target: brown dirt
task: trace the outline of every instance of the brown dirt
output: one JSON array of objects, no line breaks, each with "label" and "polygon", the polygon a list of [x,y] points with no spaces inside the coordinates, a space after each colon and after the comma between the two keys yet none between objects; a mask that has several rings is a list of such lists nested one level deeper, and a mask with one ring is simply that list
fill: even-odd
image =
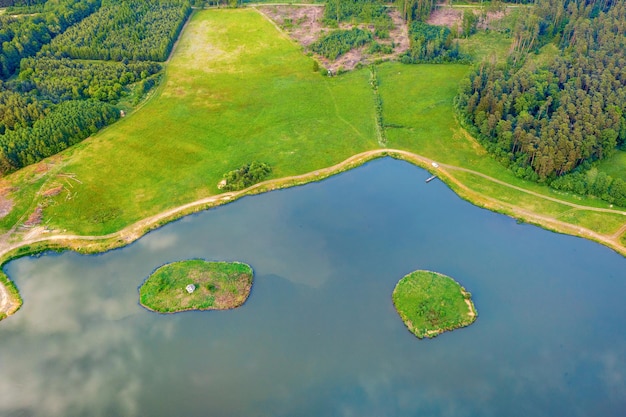
[{"label": "brown dirt", "polygon": [[408,32],[408,28],[406,23],[402,17],[399,11],[395,9],[391,9],[389,13],[392,19],[394,27],[389,33],[391,40],[395,43],[394,56],[396,57],[408,50],[410,47]]},{"label": "brown dirt", "polygon": [[[432,25],[445,26],[460,31],[462,22],[463,13],[463,9],[457,9],[443,6],[445,7],[437,7],[432,13],[427,23]],[[493,23],[503,18],[508,13],[508,9],[497,11],[491,11],[487,12],[484,18],[480,18],[476,28],[482,30],[489,29],[493,29]],[[472,9],[475,15],[480,16],[481,14],[480,10]]]},{"label": "brown dirt", "polygon": [[[258,6],[257,9],[272,21],[291,38],[306,49],[323,35],[333,29],[324,27],[322,22],[324,6],[310,5],[269,5],[265,6]],[[370,63],[377,59],[388,60],[394,59],[404,52],[409,49],[409,39],[406,24],[397,10],[391,8],[389,12],[395,27],[389,32],[389,39],[375,39],[381,44],[396,44],[392,54],[372,56],[366,53],[366,47],[354,49],[334,60],[330,60],[315,54],[317,60],[321,63],[323,67],[335,73],[341,70],[352,70],[360,64],[365,65]],[[374,31],[373,25],[359,25],[359,28]],[[355,26],[344,23],[340,25],[340,29],[350,29]]]},{"label": "brown dirt", "polygon": [[63,189],[63,185],[59,185],[59,186],[54,187],[42,192],[42,194],[41,195],[45,197],[50,197],[58,195]]},{"label": "brown dirt", "polygon": [[0,219],[5,217],[10,213],[14,206],[14,200],[7,196],[11,192],[15,190],[15,189],[11,187],[7,187],[0,190]]},{"label": "brown dirt", "polygon": [[486,18],[481,20],[477,25],[478,29],[494,29],[493,24],[503,18],[507,14],[510,9],[506,9],[501,11],[487,12]]},{"label": "brown dirt", "polygon": [[427,21],[428,24],[448,27],[452,29],[457,28],[455,29],[460,30],[461,26],[462,16],[462,10],[445,7],[439,7],[432,11],[430,18]]},{"label": "brown dirt", "polygon": [[37,206],[35,210],[24,223],[25,228],[26,227],[33,227],[41,223],[43,216],[43,210],[41,206]]},{"label": "brown dirt", "polygon": [[[277,5],[269,5],[256,7],[259,11],[267,16],[273,21],[292,38],[302,45],[306,47],[318,39],[321,33],[324,29],[321,21],[323,17],[323,5],[318,6],[314,5],[299,6]],[[285,24],[290,20],[292,24]]]}]

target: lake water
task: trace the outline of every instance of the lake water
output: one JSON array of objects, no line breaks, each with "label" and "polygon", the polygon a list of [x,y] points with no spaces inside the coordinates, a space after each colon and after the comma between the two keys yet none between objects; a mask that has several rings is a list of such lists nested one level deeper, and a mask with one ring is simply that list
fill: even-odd
[{"label": "lake water", "polygon": [[[549,232],[473,206],[462,200],[437,180],[426,185],[427,171],[387,158],[318,183],[251,197],[177,221],[151,233],[126,248],[95,256],[67,253],[15,260],[5,267],[24,297],[23,309],[0,325],[0,416],[414,416],[567,416],[625,416],[626,408],[626,258],[593,242]],[[248,262],[255,270],[254,288],[245,306],[231,311],[189,312],[165,316],[146,311],[138,303],[138,287],[151,272],[164,263],[191,258]],[[420,341],[408,332],[392,306],[391,293],[398,280],[415,269],[430,269],[449,275],[471,291],[480,317],[472,326]]]}]

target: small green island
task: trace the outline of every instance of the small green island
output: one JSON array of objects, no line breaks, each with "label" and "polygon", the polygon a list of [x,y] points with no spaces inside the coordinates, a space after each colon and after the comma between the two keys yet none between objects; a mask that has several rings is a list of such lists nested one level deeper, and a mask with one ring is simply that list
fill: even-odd
[{"label": "small green island", "polygon": [[141,305],[150,310],[162,313],[172,313],[193,310],[221,310],[239,307],[245,302],[249,295],[253,280],[253,270],[248,264],[237,262],[210,262],[198,259],[193,259],[166,264],[153,272],[142,285],[139,290]]},{"label": "small green island", "polygon": [[407,275],[400,280],[393,291],[392,298],[395,308],[409,330],[419,338],[432,338],[444,332],[467,326],[476,321],[477,313],[471,299],[471,294],[450,277],[436,272],[422,270],[418,270]]}]

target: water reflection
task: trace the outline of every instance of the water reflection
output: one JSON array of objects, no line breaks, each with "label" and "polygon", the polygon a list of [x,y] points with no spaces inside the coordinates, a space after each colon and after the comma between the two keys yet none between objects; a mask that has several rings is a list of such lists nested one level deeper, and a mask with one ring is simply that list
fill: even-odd
[{"label": "water reflection", "polygon": [[[427,415],[432,416],[619,416],[626,406],[626,311],[625,258],[593,243],[547,232],[468,205],[439,182],[424,183],[427,173],[407,164],[385,159],[318,184],[252,197],[168,225],[126,248],[97,256],[82,256],[70,253],[18,260],[7,265],[7,272],[14,277],[26,301],[21,312],[0,325],[0,416],[234,416],[381,416]],[[168,262],[190,258],[245,261],[255,268],[255,283],[249,300],[241,309],[225,312],[191,312],[173,315],[151,314],[138,304],[138,286],[157,267]],[[401,276],[415,269],[434,269],[455,278],[473,293],[480,317],[472,326],[426,341],[417,341],[403,326],[391,304],[391,291]]]}]

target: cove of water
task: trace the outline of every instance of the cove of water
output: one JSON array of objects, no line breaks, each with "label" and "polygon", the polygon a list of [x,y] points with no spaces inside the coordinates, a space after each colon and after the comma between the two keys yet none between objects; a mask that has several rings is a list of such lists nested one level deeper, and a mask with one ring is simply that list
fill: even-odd
[{"label": "cove of water", "polygon": [[[407,163],[386,158],[318,183],[251,197],[180,220],[151,233],[126,248],[90,257],[69,252],[15,260],[4,268],[18,285],[25,302],[20,312],[0,324],[0,416],[425,416],[565,416],[624,416],[626,406],[626,258],[594,242],[549,232],[473,206],[462,200],[438,180],[425,184],[428,173]],[[165,263],[190,258],[247,262],[256,270],[252,293],[244,307],[229,311],[188,312],[171,315],[153,314],[138,305],[138,287],[153,270]],[[416,268],[434,270],[453,277],[471,292],[480,317],[472,326],[420,341],[405,328],[393,307],[390,296],[397,281]]]}]

